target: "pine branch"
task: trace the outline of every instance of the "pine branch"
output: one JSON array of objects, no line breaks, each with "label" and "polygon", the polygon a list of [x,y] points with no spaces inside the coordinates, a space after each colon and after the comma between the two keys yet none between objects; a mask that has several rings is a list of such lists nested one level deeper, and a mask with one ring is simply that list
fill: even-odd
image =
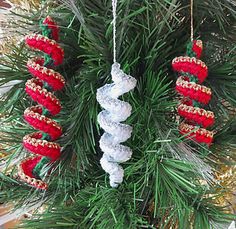
[{"label": "pine branch", "polygon": [[[214,155],[214,160],[210,158],[211,151],[205,147],[194,144],[188,147],[189,142],[179,135],[177,130],[178,120],[175,109],[177,103],[174,88],[175,77],[170,68],[172,58],[183,53],[189,37],[189,1],[141,1],[134,0],[122,1],[118,8],[118,56],[123,69],[138,80],[137,88],[131,93],[124,96],[124,100],[132,104],[133,113],[127,122],[134,127],[132,138],[126,143],[134,150],[132,160],[124,164],[126,177],[124,183],[116,190],[109,188],[107,176],[101,168],[99,163],[102,153],[99,148],[98,143],[101,132],[97,124],[97,115],[100,109],[96,101],[96,89],[110,82],[110,69],[112,61],[112,51],[111,2],[104,0],[93,1],[79,0],[73,7],[73,13],[62,5],[57,5],[49,12],[59,20],[66,59],[61,71],[65,75],[67,82],[65,90],[58,95],[64,108],[56,120],[63,124],[64,135],[59,141],[63,148],[61,160],[44,169],[51,171],[49,189],[46,193],[33,190],[16,179],[13,171],[11,175],[1,174],[1,201],[13,200],[18,202],[18,206],[27,203],[27,199],[43,200],[47,205],[46,212],[34,216],[32,220],[24,222],[21,228],[64,228],[153,228],[157,225],[161,228],[173,226],[184,228],[192,222],[194,228],[209,228],[212,223],[223,223],[231,218],[206,195],[215,195],[215,189],[211,187],[213,179],[210,166],[215,166],[213,162],[228,154],[223,150],[219,152],[220,148],[230,143],[232,148],[236,148],[233,141],[235,129],[233,121],[220,127],[216,140],[217,145],[211,149]],[[232,45],[235,17],[235,6],[227,0],[208,0],[195,2],[195,19],[196,37],[199,33],[204,40],[214,37],[213,46],[207,45],[205,58],[211,70],[208,82],[213,90],[216,101],[227,98],[234,106],[234,66],[235,53]],[[25,80],[31,77],[26,71],[25,64],[29,56],[26,47],[13,47],[13,52],[6,56],[0,68],[2,83],[21,78],[23,82],[13,87],[1,102],[1,111],[7,115],[0,131],[5,133],[1,141],[10,144],[15,141],[12,157],[8,161],[9,165],[16,156],[25,156],[20,144],[22,136],[31,131],[21,117],[25,108],[31,104],[23,90]],[[217,117],[221,123],[222,118],[229,117],[228,112],[223,106],[218,105],[213,101],[212,106],[214,110],[221,109]],[[31,15],[29,24],[34,24],[40,14],[45,15],[46,11],[42,10]],[[227,44],[227,59],[223,53],[215,60],[216,46],[220,51]],[[202,185],[201,180],[207,180],[209,185]],[[222,43],[221,35],[226,42]],[[78,13],[74,7],[78,5]]]}]

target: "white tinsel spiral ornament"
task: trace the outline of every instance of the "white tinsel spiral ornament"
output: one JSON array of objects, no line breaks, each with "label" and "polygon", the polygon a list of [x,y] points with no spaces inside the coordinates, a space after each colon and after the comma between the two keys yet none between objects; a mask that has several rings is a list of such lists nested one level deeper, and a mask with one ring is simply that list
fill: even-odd
[{"label": "white tinsel spiral ornament", "polygon": [[105,132],[102,136],[100,140],[100,148],[104,153],[100,161],[102,168],[109,174],[111,187],[117,187],[123,181],[124,173],[124,169],[118,164],[127,161],[131,158],[132,150],[128,147],[121,144],[120,143],[124,142],[131,137],[132,127],[128,125],[120,123],[126,120],[131,114],[132,107],[129,103],[119,100],[118,97],[126,93],[135,88],[137,82],[136,79],[131,76],[124,73],[120,68],[120,64],[114,63],[111,71],[112,79],[114,83],[105,85],[97,90],[97,100],[101,106],[104,110],[99,113],[98,118],[98,122]]}]

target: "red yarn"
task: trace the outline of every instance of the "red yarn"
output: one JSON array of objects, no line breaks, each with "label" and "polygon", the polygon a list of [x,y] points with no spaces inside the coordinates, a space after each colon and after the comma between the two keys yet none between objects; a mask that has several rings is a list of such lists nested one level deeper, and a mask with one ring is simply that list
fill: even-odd
[{"label": "red yarn", "polygon": [[194,140],[200,143],[204,143],[208,145],[210,145],[212,143],[213,139],[213,133],[204,129],[193,126],[188,124],[182,123],[179,128],[180,132],[182,135],[186,135],[186,138]]},{"label": "red yarn", "polygon": [[50,136],[52,140],[55,140],[60,137],[62,133],[62,129],[61,128],[55,121],[42,115],[42,107],[40,106],[35,106],[33,107],[27,108],[24,113],[24,118],[30,125],[34,127],[34,128],[46,133]]},{"label": "red yarn", "polygon": [[19,176],[26,182],[32,186],[33,186],[39,189],[45,190],[47,189],[47,185],[46,183],[41,181],[34,178],[32,172],[34,167],[38,164],[42,157],[40,155],[39,157],[29,158],[25,159],[21,165],[21,170],[24,171],[24,175],[23,173],[19,173]]},{"label": "red yarn", "polygon": [[179,93],[185,97],[180,105],[179,105],[177,110],[179,115],[183,117],[186,120],[180,124],[179,129],[181,134],[200,143],[205,143],[209,145],[213,142],[213,132],[205,129],[206,128],[213,125],[215,120],[214,113],[201,108],[195,107],[194,101],[205,104],[205,105],[209,103],[212,94],[211,89],[201,85],[195,82],[190,81],[189,75],[195,76],[198,80],[199,83],[202,83],[208,75],[208,69],[204,62],[198,59],[201,55],[202,51],[202,43],[199,39],[192,42],[192,51],[195,53],[196,57],[176,57],[172,62],[172,66],[174,70],[182,74],[177,80],[176,85],[176,89]]},{"label": "red yarn", "polygon": [[31,48],[39,50],[51,56],[51,57],[54,61],[54,65],[58,65],[62,64],[64,56],[64,52],[62,48],[53,40],[51,40],[48,38],[38,34],[32,34],[34,35],[30,35],[26,36],[25,41],[27,45]]},{"label": "red yarn", "polygon": [[178,107],[178,111],[179,115],[189,120],[191,120],[201,125],[206,128],[214,124],[214,116],[208,117],[205,110],[204,109],[196,108],[192,107],[194,106],[188,106],[184,104],[182,104]]},{"label": "red yarn", "polygon": [[208,74],[208,70],[206,66],[202,61],[198,60],[194,57],[193,58],[183,57],[178,57],[173,60],[172,65],[173,69],[178,72],[183,73],[188,73],[197,77],[199,81],[199,83],[202,83],[204,81]]},{"label": "red yarn", "polygon": [[197,58],[201,58],[200,57],[202,53],[202,42],[199,40],[194,40],[193,43],[192,49],[194,53],[195,53]]},{"label": "red yarn", "polygon": [[53,39],[56,41],[60,40],[59,39],[59,29],[57,25],[52,19],[50,16],[47,16],[43,22],[43,24],[47,25],[50,30],[51,30]]},{"label": "red yarn", "polygon": [[[48,91],[44,86],[46,82],[53,90],[60,90],[65,86],[65,81],[63,77],[52,69],[43,66],[45,62],[43,58],[35,58],[29,60],[27,63],[27,67],[30,73],[35,77],[27,81],[25,90],[30,97],[36,102],[40,104],[26,109],[24,113],[24,119],[33,127],[47,134],[52,141],[58,139],[62,133],[62,128],[57,122],[46,116],[42,113],[46,110],[50,112],[50,114],[54,116],[60,112],[61,108],[60,102],[53,93]],[[57,160],[60,156],[61,149],[59,144],[43,139],[43,134],[40,132],[37,132],[27,135],[23,139],[23,146],[32,153],[39,156],[28,158],[22,162],[19,167],[19,175],[22,180],[35,187],[41,189],[47,189],[47,184],[43,181],[36,178],[33,173],[34,168],[40,161],[44,157],[50,158],[53,161]],[[51,56],[54,61],[54,65],[62,64],[63,60],[64,52],[60,46],[54,41],[59,39],[58,38],[59,31],[57,26],[50,17],[47,17],[43,23],[48,26],[52,33],[53,41],[48,38],[37,34],[26,36],[25,41],[28,46],[41,51]]]},{"label": "red yarn", "polygon": [[187,97],[204,104],[208,104],[211,98],[211,94],[212,94],[210,89],[204,86],[199,85],[194,82],[189,82],[189,78],[188,77],[180,76],[177,81],[176,84],[176,90],[185,97]]},{"label": "red yarn", "polygon": [[35,154],[48,157],[52,159],[53,161],[57,160],[60,156],[60,148],[59,144],[50,142],[45,141],[47,140],[42,140],[42,134],[39,132],[35,132],[35,133],[27,135],[23,138],[23,144],[26,149]]},{"label": "red yarn", "polygon": [[33,79],[28,80],[25,85],[26,85],[26,89],[25,87],[26,93],[30,95],[32,99],[43,106],[48,110],[49,110],[52,115],[55,115],[59,113],[61,109],[61,106],[59,101],[56,97],[56,96],[42,87],[42,81],[38,80],[33,78]]},{"label": "red yarn", "polygon": [[37,78],[43,81],[48,83],[53,89],[54,90],[60,90],[64,87],[65,83],[65,81],[61,74],[57,72],[56,72],[52,69],[50,69],[43,67],[44,59],[42,58],[33,58],[35,59],[30,59],[27,63],[28,71]]}]

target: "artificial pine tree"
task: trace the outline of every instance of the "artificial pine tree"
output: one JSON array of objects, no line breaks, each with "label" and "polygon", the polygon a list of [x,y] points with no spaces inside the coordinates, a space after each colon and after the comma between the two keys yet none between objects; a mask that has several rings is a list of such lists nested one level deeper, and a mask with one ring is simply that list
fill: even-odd
[{"label": "artificial pine tree", "polygon": [[[97,116],[101,109],[96,99],[97,89],[107,83],[111,83],[110,73],[112,62],[112,1],[95,0],[66,0],[61,2],[51,1],[42,2],[38,9],[32,8],[26,11],[9,12],[10,26],[17,29],[18,41],[10,46],[10,50],[1,56],[0,78],[2,86],[13,80],[20,80],[3,95],[0,103],[1,123],[0,127],[3,158],[1,162],[0,203],[13,203],[18,216],[34,208],[34,213],[30,219],[23,222],[18,228],[93,228],[104,229],[162,228],[195,229],[226,228],[234,218],[221,198],[234,191],[227,185],[222,185],[218,171],[222,171],[222,167],[231,169],[235,166],[236,138],[236,121],[234,112],[236,105],[236,63],[235,43],[236,39],[236,4],[229,0],[196,0],[193,7],[195,38],[200,38],[204,45],[204,52],[201,58],[208,67],[209,73],[204,84],[212,90],[212,98],[207,108],[215,113],[214,140],[211,145],[197,143],[179,134],[178,126],[182,120],[177,113],[177,106],[180,99],[175,90],[177,75],[172,69],[171,62],[177,56],[184,55],[190,36],[190,1],[164,0],[153,1],[123,0],[118,1],[117,16],[117,56],[123,70],[137,79],[137,86],[133,91],[123,95],[121,99],[133,105],[132,115],[125,122],[133,127],[132,136],[125,144],[133,150],[132,158],[122,165],[124,169],[124,181],[116,188],[110,188],[108,175],[103,171],[99,162],[103,153],[99,146],[99,139],[103,132],[98,125]],[[54,118],[62,125],[63,135],[57,142],[63,147],[60,159],[43,167],[42,173],[47,174],[48,189],[43,191],[27,185],[19,179],[17,166],[29,155],[22,145],[22,140],[25,135],[35,131],[23,119],[24,110],[34,104],[25,93],[25,82],[32,77],[26,67],[27,60],[36,55],[26,46],[22,37],[33,32],[40,33],[39,21],[49,15],[56,21],[60,28],[60,45],[64,48],[65,56],[64,63],[56,69],[67,79],[65,89],[56,93],[62,104],[61,113]]]}]

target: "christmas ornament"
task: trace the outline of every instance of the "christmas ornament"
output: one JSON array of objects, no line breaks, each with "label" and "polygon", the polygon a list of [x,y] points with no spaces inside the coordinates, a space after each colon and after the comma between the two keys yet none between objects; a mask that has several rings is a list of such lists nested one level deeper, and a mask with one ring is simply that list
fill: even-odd
[{"label": "christmas ornament", "polygon": [[26,92],[36,102],[40,104],[26,109],[24,113],[24,119],[33,127],[41,131],[26,135],[23,139],[24,148],[30,152],[37,155],[36,157],[30,157],[21,162],[19,169],[19,175],[22,180],[35,187],[41,189],[47,189],[47,184],[40,179],[40,172],[43,166],[51,161],[53,162],[59,158],[61,149],[58,143],[53,142],[61,136],[62,132],[61,126],[55,121],[49,117],[49,115],[54,116],[60,112],[61,108],[60,102],[53,93],[52,91],[60,90],[64,87],[65,81],[62,75],[52,69],[53,65],[56,66],[62,64],[64,55],[64,52],[57,42],[59,38],[59,29],[53,20],[49,16],[40,24],[44,35],[34,34],[26,36],[25,41],[30,48],[41,51],[45,53],[44,58],[38,58],[30,59],[27,64],[28,71],[35,77],[26,82]]},{"label": "christmas ornament", "polygon": [[184,98],[181,103],[178,107],[178,111],[179,115],[183,117],[184,121],[179,125],[179,129],[181,134],[198,142],[199,143],[204,143],[208,145],[212,144],[214,132],[206,129],[214,124],[215,117],[213,112],[205,110],[201,106],[201,104],[206,105],[209,103],[212,94],[211,89],[201,85],[207,76],[208,74],[208,69],[205,63],[199,59],[201,55],[203,46],[201,40],[193,40],[193,0],[191,0],[191,42],[188,46],[187,51],[187,56],[183,56],[177,57],[173,59],[172,64],[173,69],[179,73],[180,75],[176,83],[176,88],[177,92],[181,94]]},{"label": "christmas ornament", "polygon": [[128,147],[119,143],[125,142],[131,136],[132,128],[131,126],[120,123],[127,119],[131,114],[132,106],[128,103],[120,100],[117,98],[135,88],[136,84],[136,79],[131,76],[124,73],[120,68],[120,64],[116,62],[116,16],[117,0],[112,1],[113,11],[113,48],[114,62],[112,66],[111,73],[113,84],[108,84],[98,89],[97,94],[97,100],[101,106],[104,110],[98,114],[98,122],[105,132],[102,136],[100,140],[100,148],[104,153],[100,161],[102,168],[109,174],[111,187],[116,187],[123,181],[124,173],[124,169],[118,164],[125,162],[130,159],[132,154],[132,150]]},{"label": "christmas ornament", "polygon": [[214,113],[206,110],[201,107],[201,104],[205,105],[209,103],[212,94],[211,89],[201,85],[207,76],[208,74],[208,69],[205,63],[199,59],[202,53],[202,40],[193,40],[193,0],[191,0],[191,41],[187,48],[187,56],[183,56],[177,57],[173,59],[172,64],[173,69],[179,73],[180,75],[176,82],[176,91],[181,94],[184,98],[181,103],[178,107],[178,111],[179,115],[185,119],[179,126],[179,130],[181,134],[195,141],[209,145],[212,143],[213,139],[214,132],[206,129],[214,124],[215,118]]},{"label": "christmas ornament", "polygon": [[180,133],[195,140],[200,143],[205,143],[209,145],[213,142],[213,132],[206,130],[206,128],[213,125],[215,117],[213,112],[204,109],[200,107],[201,103],[205,105],[208,104],[211,98],[211,89],[204,86],[200,85],[205,79],[208,73],[208,69],[204,62],[198,59],[200,57],[202,50],[202,43],[200,40],[196,40],[190,43],[189,51],[187,53],[188,56],[182,56],[174,58],[172,65],[174,70],[180,73],[180,75],[176,83],[176,90],[186,98],[182,100],[182,103],[178,107],[178,111],[179,115],[186,119],[181,123],[179,127]]}]

